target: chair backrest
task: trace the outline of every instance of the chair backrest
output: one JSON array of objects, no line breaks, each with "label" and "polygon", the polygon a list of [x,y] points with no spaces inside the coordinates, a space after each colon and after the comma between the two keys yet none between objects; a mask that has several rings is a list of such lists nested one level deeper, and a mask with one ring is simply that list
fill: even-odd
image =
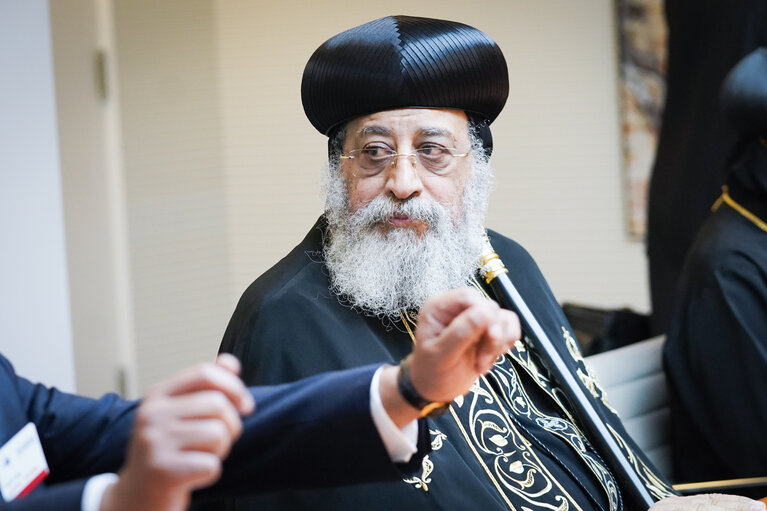
[{"label": "chair backrest", "polygon": [[662,350],[664,337],[660,336],[585,358],[587,364],[596,374],[611,404],[618,412],[629,434],[661,472],[668,477],[672,478],[670,415],[666,382],[662,364]]}]

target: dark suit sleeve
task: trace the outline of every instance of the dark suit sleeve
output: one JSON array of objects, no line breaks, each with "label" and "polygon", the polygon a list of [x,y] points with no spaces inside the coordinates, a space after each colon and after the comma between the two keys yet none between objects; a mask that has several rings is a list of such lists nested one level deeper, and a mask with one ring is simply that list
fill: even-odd
[{"label": "dark suit sleeve", "polygon": [[23,378],[17,377],[18,394],[26,408],[28,420],[35,423],[51,473],[46,482],[51,484],[78,479],[105,472],[115,472],[122,466],[132,425],[136,403],[127,402],[114,394],[109,394],[97,400],[69,394],[38,384],[33,384]]},{"label": "dark suit sleeve", "polygon": [[108,395],[98,400],[68,394],[29,381],[16,375],[10,363],[0,354],[0,444],[4,443],[28,422],[33,422],[37,428],[50,471],[45,483],[26,497],[7,504],[0,499],[0,510],[79,510],[82,492],[88,477],[102,472],[116,472],[123,463],[124,453],[131,427],[135,403],[126,402],[115,395]]},{"label": "dark suit sleeve", "polygon": [[[244,420],[244,431],[225,463],[221,481],[201,494],[216,495],[242,495],[289,487],[306,487],[345,484],[400,478],[420,464],[420,459],[429,451],[428,430],[424,420],[419,426],[419,451],[408,464],[398,466],[391,462],[372,420],[370,409],[370,385],[377,365],[325,374],[286,385],[250,388],[257,402],[257,410]],[[79,510],[81,496],[87,477],[105,472],[116,472],[123,462],[136,406],[112,395],[96,400],[70,395],[32,383],[15,375],[6,360],[0,357],[0,365],[16,390],[12,393],[16,409],[25,410],[24,423],[32,420],[37,426],[51,472],[46,482],[50,485],[10,504],[0,503],[1,510],[25,511],[50,509]]]},{"label": "dark suit sleeve", "polygon": [[237,495],[293,487],[313,487],[398,479],[420,465],[420,460],[429,451],[428,428],[423,420],[419,427],[418,451],[407,465],[392,464],[371,418],[369,393],[372,377],[378,365],[349,370],[327,373],[293,383],[283,385],[252,388],[257,404],[256,412],[245,419],[243,436],[235,445],[225,464],[223,476],[220,482],[202,493],[209,495]]}]

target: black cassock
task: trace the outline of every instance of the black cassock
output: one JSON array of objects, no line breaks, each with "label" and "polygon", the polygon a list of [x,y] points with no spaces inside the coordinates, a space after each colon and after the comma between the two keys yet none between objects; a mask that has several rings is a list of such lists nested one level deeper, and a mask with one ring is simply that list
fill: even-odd
[{"label": "black cassock", "polygon": [[[675,477],[682,482],[743,477],[767,476],[767,363],[767,233],[727,204],[723,204],[705,222],[686,260],[678,294],[677,307],[667,337],[665,349],[665,363],[674,401],[673,406]],[[730,180],[730,194],[735,201],[764,221],[767,217],[767,193],[758,194],[739,185],[737,180]]]},{"label": "black cassock", "polygon": [[[267,510],[272,509],[383,510],[622,509],[622,502],[616,481],[570,419],[562,398],[555,390],[525,343],[518,343],[509,355],[498,360],[490,374],[479,380],[466,397],[456,400],[448,413],[429,422],[433,449],[414,476],[394,483],[354,485],[335,489],[279,492],[228,503],[228,509]],[[247,384],[283,383],[321,372],[385,361],[396,362],[412,351],[413,318],[406,313],[398,320],[385,320],[360,313],[347,306],[329,290],[330,283],[320,248],[327,229],[322,217],[299,246],[247,288],[234,312],[220,350],[233,353],[243,361],[243,378]],[[633,444],[582,361],[568,323],[532,258],[516,243],[490,231],[491,243],[509,268],[511,278],[550,337],[560,341],[573,370],[596,399],[601,412],[614,431],[652,494],[658,498],[672,494],[664,480]]]}]

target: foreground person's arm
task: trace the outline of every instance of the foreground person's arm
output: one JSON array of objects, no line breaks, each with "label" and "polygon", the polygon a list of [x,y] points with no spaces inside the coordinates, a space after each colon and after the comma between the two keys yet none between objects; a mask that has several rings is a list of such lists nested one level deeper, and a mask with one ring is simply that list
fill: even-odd
[{"label": "foreground person's arm", "polygon": [[[416,428],[420,441],[409,465],[392,463],[392,455],[381,440],[380,430],[371,416],[371,395],[380,397],[388,419],[398,428],[418,418],[422,412],[403,399],[391,377],[396,376],[397,368],[372,366],[327,374],[283,386],[245,388],[236,376],[240,364],[231,356],[221,356],[216,364],[204,364],[190,368],[153,388],[135,412],[134,429],[125,463],[116,480],[108,481],[102,499],[99,495],[94,505],[102,511],[132,509],[173,511],[187,508],[192,491],[209,485],[223,475],[215,486],[201,491],[200,495],[245,494],[285,487],[328,485],[399,478],[429,450],[427,427]],[[475,292],[466,289],[445,294],[424,305],[416,336],[418,343],[409,362],[413,387],[422,397],[445,402],[466,392],[475,378],[489,367],[493,359],[511,347],[520,334],[515,315],[500,310]],[[76,481],[66,499],[57,498],[70,485],[63,483],[0,507],[19,511],[46,509],[53,500],[60,509],[74,509],[74,497],[82,492],[83,481]],[[95,441],[90,451],[111,448]],[[377,388],[372,383],[377,370],[380,378]],[[258,404],[258,412],[251,415],[254,399]],[[233,441],[242,435],[232,449]]]}]

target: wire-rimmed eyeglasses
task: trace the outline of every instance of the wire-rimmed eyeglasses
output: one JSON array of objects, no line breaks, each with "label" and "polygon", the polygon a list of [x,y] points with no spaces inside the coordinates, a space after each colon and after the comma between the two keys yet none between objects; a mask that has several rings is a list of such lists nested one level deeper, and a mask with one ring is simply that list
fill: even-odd
[{"label": "wire-rimmed eyeglasses", "polygon": [[341,159],[355,160],[359,168],[370,175],[376,175],[390,165],[396,166],[399,157],[409,157],[415,167],[416,161],[425,169],[436,174],[444,173],[449,169],[455,158],[462,158],[468,156],[471,152],[458,153],[456,149],[439,146],[425,146],[408,153],[398,153],[393,149],[382,147],[370,147],[351,150],[341,155]]}]

